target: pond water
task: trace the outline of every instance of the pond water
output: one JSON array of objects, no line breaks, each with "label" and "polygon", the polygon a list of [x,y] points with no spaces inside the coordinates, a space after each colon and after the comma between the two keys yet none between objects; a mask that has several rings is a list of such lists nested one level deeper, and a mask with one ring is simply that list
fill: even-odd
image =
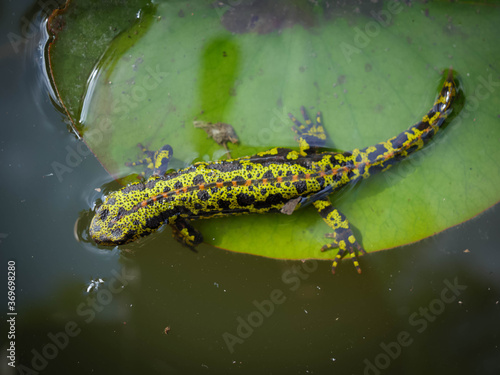
[{"label": "pond water", "polygon": [[[225,251],[203,244],[193,253],[172,240],[168,227],[133,254],[113,250],[105,251],[78,240],[78,218],[91,208],[99,194],[93,190],[111,179],[93,154],[72,160],[71,151],[83,146],[68,128],[68,121],[52,102],[40,68],[40,5],[27,0],[0,4],[0,60],[2,121],[0,143],[1,196],[0,249],[2,284],[2,374],[130,374],[253,373],[278,374],[496,374],[500,373],[500,266],[498,205],[463,224],[403,248],[361,256],[363,275],[358,275],[346,260],[336,275],[330,275],[330,262],[276,260]],[[15,264],[15,315],[8,315],[7,274],[9,264]],[[53,163],[66,163],[72,161],[71,171],[59,180],[54,174]],[[15,368],[8,366],[10,349],[15,349]],[[25,34],[27,20],[32,20],[32,34]],[[13,34],[23,38],[19,45],[10,41]]]}]

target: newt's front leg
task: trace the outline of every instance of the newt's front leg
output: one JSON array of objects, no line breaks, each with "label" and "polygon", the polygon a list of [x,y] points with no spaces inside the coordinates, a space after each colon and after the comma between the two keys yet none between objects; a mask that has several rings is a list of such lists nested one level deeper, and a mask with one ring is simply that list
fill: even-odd
[{"label": "newt's front leg", "polygon": [[126,166],[134,167],[140,165],[146,165],[145,171],[142,172],[141,175],[147,175],[163,176],[167,171],[169,162],[172,157],[173,153],[172,147],[169,145],[165,145],[157,151],[150,151],[140,143],[136,146],[138,146],[145,155],[145,158],[134,162],[129,163],[125,163]]},{"label": "newt's front leg", "polygon": [[204,241],[202,234],[191,225],[186,219],[180,217],[176,217],[169,219],[169,223],[172,228],[174,238],[178,241],[192,250],[196,252],[194,247]]},{"label": "newt's front leg", "polygon": [[325,222],[335,231],[326,235],[326,237],[333,238],[334,242],[323,246],[320,251],[325,251],[337,247],[339,248],[338,252],[332,264],[332,273],[334,273],[339,262],[347,250],[350,254],[351,258],[358,273],[361,273],[361,269],[358,261],[356,257],[356,249],[365,255],[367,253],[356,240],[349,226],[349,222],[345,216],[335,208],[332,205],[328,197],[312,202]]}]

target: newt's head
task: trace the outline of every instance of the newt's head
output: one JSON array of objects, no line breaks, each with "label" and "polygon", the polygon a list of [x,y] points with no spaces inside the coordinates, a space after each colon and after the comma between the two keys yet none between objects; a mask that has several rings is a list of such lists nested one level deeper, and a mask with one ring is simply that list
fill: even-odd
[{"label": "newt's head", "polygon": [[164,206],[168,204],[168,199],[164,199],[161,195],[150,197],[143,183],[139,182],[128,186],[107,196],[104,202],[97,210],[91,222],[89,230],[90,235],[94,241],[98,244],[106,246],[113,246],[125,244],[156,231],[172,214],[173,211]]},{"label": "newt's head", "polygon": [[120,213],[116,205],[110,204],[108,202],[111,196],[106,199],[103,205],[100,206],[91,221],[89,232],[93,240],[98,244],[106,246],[112,246],[124,244],[132,241],[137,237],[133,230],[128,229],[126,223],[120,217]]}]

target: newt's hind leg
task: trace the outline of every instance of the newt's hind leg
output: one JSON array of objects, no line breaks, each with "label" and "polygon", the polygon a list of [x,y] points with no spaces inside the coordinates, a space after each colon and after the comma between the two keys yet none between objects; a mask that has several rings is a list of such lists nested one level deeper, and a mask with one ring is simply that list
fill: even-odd
[{"label": "newt's hind leg", "polygon": [[356,250],[366,255],[365,251],[356,240],[349,226],[349,223],[347,219],[343,214],[333,207],[327,196],[323,199],[312,202],[325,222],[335,231],[326,235],[326,237],[333,238],[333,242],[322,247],[320,251],[325,251],[337,247],[339,248],[338,252],[332,264],[332,273],[334,273],[339,262],[347,250],[350,254],[351,258],[358,273],[361,273],[361,269],[358,261],[356,257]]},{"label": "newt's hind leg", "polygon": [[314,151],[313,148],[320,147],[324,147],[327,137],[322,123],[321,112],[317,112],[314,122],[311,121],[303,105],[301,108],[301,113],[304,120],[304,124],[299,121],[290,113],[288,115],[295,125],[292,129],[297,135],[297,139],[300,147],[300,152],[303,156]]},{"label": "newt's hind leg", "polygon": [[168,168],[168,164],[173,154],[173,151],[170,145],[165,145],[157,151],[150,151],[140,143],[137,145],[146,156],[145,158],[131,163],[125,163],[126,166],[131,166],[146,165],[145,171],[141,173],[144,176],[146,173],[151,175],[160,176],[164,175]]}]

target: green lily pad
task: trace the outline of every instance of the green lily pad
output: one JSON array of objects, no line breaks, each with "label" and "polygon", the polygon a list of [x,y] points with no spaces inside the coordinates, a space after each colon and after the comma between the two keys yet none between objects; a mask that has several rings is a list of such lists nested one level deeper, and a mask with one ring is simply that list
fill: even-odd
[{"label": "green lily pad", "polygon": [[[465,95],[465,107],[428,146],[397,166],[331,198],[334,203],[349,219],[369,252],[414,242],[467,220],[498,202],[500,178],[499,73],[500,50],[496,46],[499,8],[495,6],[436,3],[405,5],[400,2],[363,2],[354,9],[331,2],[287,1],[241,1],[228,7],[209,1],[169,1],[130,7],[127,14],[138,15],[133,22],[124,23],[119,6],[113,16],[101,17],[98,8],[76,6],[85,2],[74,1],[60,16],[64,21],[51,50],[50,60],[54,83],[75,127],[106,169],[116,178],[132,173],[124,164],[142,158],[136,145],[139,141],[153,150],[170,143],[174,150],[173,168],[179,168],[200,160],[214,160],[225,157],[225,150],[193,125],[193,121],[222,122],[233,125],[241,143],[230,146],[232,157],[244,156],[273,147],[297,147],[287,112],[298,114],[302,104],[312,112],[321,110],[332,147],[344,150],[368,146],[396,135],[418,121],[430,109],[442,83],[443,72],[451,66],[457,72]],[[203,232],[206,242],[229,250],[285,259],[332,258],[335,253],[320,253],[319,248],[328,241],[323,235],[329,230],[312,207],[289,216],[272,214],[198,221],[195,225]],[[109,34],[75,75],[74,66],[89,45],[99,42],[95,32],[107,27],[118,32]],[[89,26],[88,20],[94,20],[97,26]],[[80,32],[87,26],[94,32]],[[78,16],[70,16],[78,8]]]}]

